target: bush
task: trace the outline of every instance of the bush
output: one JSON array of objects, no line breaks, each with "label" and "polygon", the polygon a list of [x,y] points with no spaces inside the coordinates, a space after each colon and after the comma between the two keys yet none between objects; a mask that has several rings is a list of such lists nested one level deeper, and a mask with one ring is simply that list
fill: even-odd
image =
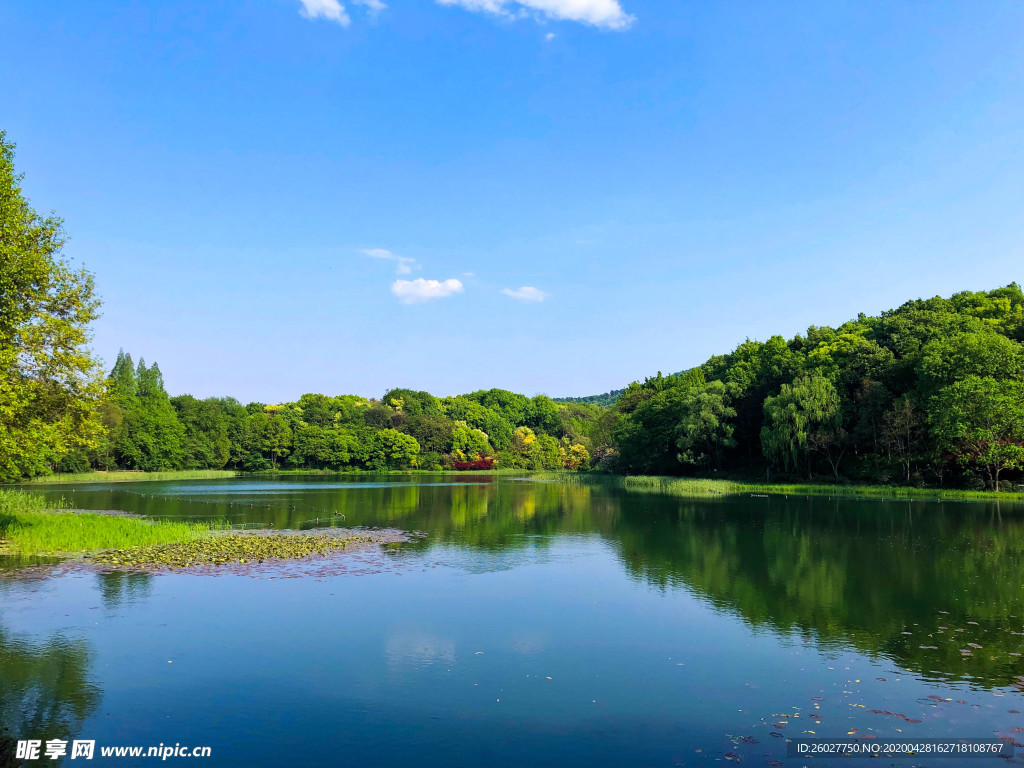
[{"label": "bush", "polygon": [[493,457],[478,454],[476,460],[472,461],[460,461],[456,460],[452,461],[452,468],[460,471],[469,470],[490,470],[494,468],[494,461]]}]

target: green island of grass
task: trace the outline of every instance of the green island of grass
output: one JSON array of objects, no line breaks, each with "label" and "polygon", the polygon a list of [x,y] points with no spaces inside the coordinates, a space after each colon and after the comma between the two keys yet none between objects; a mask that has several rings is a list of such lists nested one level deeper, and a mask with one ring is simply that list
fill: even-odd
[{"label": "green island of grass", "polygon": [[125,568],[154,567],[174,568],[297,559],[343,551],[351,545],[381,543],[390,539],[385,533],[272,533],[264,531],[234,532],[218,524],[155,520],[115,514],[87,513],[67,510],[65,504],[54,505],[40,497],[18,491],[0,489],[0,555],[15,557],[44,556],[81,559],[92,564]]}]

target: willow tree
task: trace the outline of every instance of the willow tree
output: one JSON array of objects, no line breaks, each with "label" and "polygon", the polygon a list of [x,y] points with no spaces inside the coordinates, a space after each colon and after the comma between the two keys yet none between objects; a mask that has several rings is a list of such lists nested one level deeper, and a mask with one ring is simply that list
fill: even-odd
[{"label": "willow tree", "polygon": [[819,450],[827,453],[834,471],[838,476],[836,452],[831,449],[843,440],[839,395],[830,380],[820,375],[799,376],[793,383],[782,385],[779,394],[764,400],[764,425],[761,431],[761,441],[764,454],[769,460],[780,463],[784,468],[797,470],[804,465],[809,479],[813,471],[813,454]]},{"label": "willow tree", "polygon": [[98,316],[99,300],[95,295],[92,275],[84,269],[73,267],[61,254],[65,239],[62,221],[53,215],[42,217],[32,208],[22,191],[22,175],[15,173],[13,145],[0,130],[0,481],[12,481],[50,472],[58,461],[70,452],[91,447],[100,430],[94,406],[101,392],[101,372],[89,349],[91,322]]}]

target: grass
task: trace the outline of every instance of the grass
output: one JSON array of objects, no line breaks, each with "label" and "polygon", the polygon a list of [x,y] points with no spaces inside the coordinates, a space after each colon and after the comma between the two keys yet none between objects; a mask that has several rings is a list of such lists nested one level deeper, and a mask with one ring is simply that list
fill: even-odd
[{"label": "grass", "polygon": [[211,525],[170,521],[158,521],[98,514],[79,514],[60,510],[66,503],[58,503],[58,509],[41,497],[17,491],[0,489],[0,554],[27,556],[40,555],[60,555],[119,548],[129,548],[192,541],[209,534]]},{"label": "grass", "polygon": [[103,482],[171,481],[180,480],[215,479],[223,479],[240,476],[239,472],[231,470],[184,470],[180,471],[151,472],[133,471],[94,471],[83,473],[56,474],[38,477],[23,482],[31,484],[49,484]]},{"label": "grass", "polygon": [[634,492],[656,493],[691,498],[705,498],[738,495],[790,495],[904,499],[909,498],[959,500],[1024,500],[1024,494],[1019,493],[926,488],[880,485],[841,485],[789,483],[783,484],[748,483],[725,480],[652,476],[603,476],[601,480],[596,480],[594,475],[578,475],[574,473],[549,473],[552,478],[572,482],[602,482]]}]

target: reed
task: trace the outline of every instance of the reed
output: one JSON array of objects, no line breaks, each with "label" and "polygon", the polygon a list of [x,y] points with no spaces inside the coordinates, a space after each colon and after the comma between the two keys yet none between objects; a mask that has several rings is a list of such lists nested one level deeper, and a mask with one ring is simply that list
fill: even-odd
[{"label": "reed", "polygon": [[749,494],[768,495],[817,496],[902,499],[911,498],[946,500],[993,500],[1016,501],[1024,500],[1024,493],[961,490],[879,485],[844,485],[788,483],[784,484],[748,483],[726,480],[656,476],[614,476],[552,472],[537,475],[562,482],[596,483],[618,487],[631,492],[663,494],[691,498],[709,498]]},{"label": "reed", "polygon": [[24,482],[28,484],[98,483],[121,482],[192,480],[203,479],[225,479],[239,476],[239,472],[231,470],[183,470],[181,471],[149,472],[137,471],[95,471],[83,473],[56,474],[38,477]]},{"label": "reed", "polygon": [[67,512],[61,510],[67,504],[61,500],[57,505],[38,496],[14,490],[0,490],[0,553],[14,556],[57,555],[111,549],[120,549],[192,541],[208,534],[217,525],[171,521],[157,521],[111,515]]}]

